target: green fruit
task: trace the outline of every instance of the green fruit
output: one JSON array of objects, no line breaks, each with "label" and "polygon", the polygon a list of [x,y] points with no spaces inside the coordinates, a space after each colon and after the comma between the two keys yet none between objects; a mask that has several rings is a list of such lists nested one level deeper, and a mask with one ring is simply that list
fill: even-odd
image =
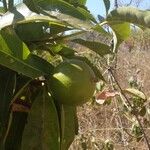
[{"label": "green fruit", "polygon": [[55,100],[59,102],[60,103],[70,105],[80,105],[88,101],[92,96],[95,90],[96,84],[94,80],[96,78],[94,73],[92,69],[84,62],[79,60],[74,59],[70,59],[72,60],[65,61],[60,64],[54,69],[54,73],[51,79],[50,84],[51,90]]}]

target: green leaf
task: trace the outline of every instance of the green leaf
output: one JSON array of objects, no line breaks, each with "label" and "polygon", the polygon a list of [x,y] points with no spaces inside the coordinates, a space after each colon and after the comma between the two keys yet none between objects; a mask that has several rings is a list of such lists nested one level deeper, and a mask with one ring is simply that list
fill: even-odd
[{"label": "green leaf", "polygon": [[123,91],[129,94],[136,96],[144,100],[146,100],[147,99],[144,93],[142,92],[137,89],[131,88],[127,88],[129,89],[126,89]]},{"label": "green leaf", "polygon": [[77,125],[78,123],[76,122],[78,122],[76,114],[76,107],[73,106],[63,105],[61,107],[61,150],[68,150],[70,146],[74,139],[78,129],[76,128],[78,128]]},{"label": "green leaf", "polygon": [[[17,11],[18,9],[20,13],[21,11],[22,17],[23,15],[25,19],[24,20],[20,18],[19,17],[15,11],[15,9],[13,13],[16,14],[16,19],[12,22],[15,23],[26,23],[30,21],[32,22],[35,21],[45,21],[53,23],[53,22],[59,24],[63,26],[67,26],[69,25],[75,28],[75,29],[79,29],[85,31],[92,29],[92,27],[94,31],[94,26],[91,22],[91,21],[96,22],[95,18],[86,10],[80,7],[76,8],[71,5],[61,1],[61,3],[58,3],[58,1],[56,1],[52,4],[57,4],[55,5],[49,5],[54,1],[51,1],[47,2],[42,0],[41,2],[37,1],[35,1],[36,4],[38,9],[42,15],[42,16],[38,14],[33,14],[33,12],[28,9],[26,5],[23,5],[17,6]],[[70,15],[70,13],[66,14],[65,14],[64,10],[63,10],[59,12],[59,9],[64,9],[64,7],[69,7],[69,10],[67,11],[73,11],[73,15],[75,13],[76,15],[76,11],[84,16],[82,19],[80,19]],[[97,26],[95,30],[105,33],[107,33],[101,27],[100,31],[98,27]],[[39,2],[40,4],[42,3],[43,5],[41,6],[45,8],[44,9],[40,9],[38,8]],[[32,15],[28,15],[24,14],[22,10],[24,10],[30,14]],[[2,20],[6,22],[6,17]],[[49,16],[45,16],[45,14],[49,15]],[[65,5],[60,5],[62,3]],[[51,17],[50,16],[53,16],[53,18]],[[71,8],[73,7],[73,9]],[[55,29],[54,31],[56,31]],[[56,18],[58,19],[55,19]]]},{"label": "green leaf", "polygon": [[103,0],[105,7],[106,11],[106,15],[107,15],[110,8],[110,0]]},{"label": "green leaf", "polygon": [[[28,65],[35,69],[39,71],[40,73],[41,71],[41,75],[39,76],[43,75],[50,76],[50,75],[53,71],[54,67],[48,62],[40,57],[39,57],[36,55],[30,54],[26,60],[25,59],[25,63],[30,64]],[[37,73],[37,76],[35,73],[35,77],[39,77]],[[31,74],[31,73],[32,72],[28,73]],[[28,76],[31,77],[31,75]],[[34,76],[33,74],[33,76],[32,79]]]},{"label": "green leaf", "polygon": [[79,4],[84,5],[86,4],[87,0],[78,0],[79,2]]},{"label": "green leaf", "polygon": [[92,29],[97,32],[98,32],[103,35],[105,36],[109,36],[110,38],[111,34],[109,33],[105,30],[104,29],[103,27],[102,29],[102,25],[101,27],[98,23],[97,25],[95,25]]},{"label": "green leaf", "polygon": [[54,35],[55,36],[59,33],[63,32],[67,30],[71,30],[70,29],[63,25],[58,23],[50,22],[31,22],[23,24],[18,24],[15,28],[16,32],[21,39],[26,42],[40,41],[47,40],[51,37],[51,39]]},{"label": "green leaf", "polygon": [[114,43],[113,47],[114,46],[113,48],[113,52],[115,52],[119,45],[130,36],[131,33],[130,24],[125,22],[118,22],[120,23],[115,24],[117,23],[113,24],[113,23],[110,25],[113,30],[114,37],[113,38],[113,43],[114,41],[113,45]]},{"label": "green leaf", "polygon": [[[19,58],[26,59],[30,53],[30,52],[26,45],[18,38],[13,29],[9,27],[10,28],[6,28],[0,31],[0,51],[3,52],[7,53],[14,56],[15,57]],[[25,50],[22,50],[23,49]]]},{"label": "green leaf", "polygon": [[[38,21],[53,22],[60,23],[60,22],[60,21],[56,19],[49,16],[47,16],[35,13],[30,10],[29,9],[24,3],[20,3],[22,4],[18,4],[10,13],[9,11],[3,15],[0,19],[0,29],[1,29],[8,26],[21,23],[25,23]],[[62,23],[60,24],[64,24],[62,25],[66,24],[61,22]]]},{"label": "green leaf", "polygon": [[35,78],[44,75],[49,75],[53,68],[50,64],[41,58],[35,55],[31,54],[28,48],[18,37],[12,28],[6,28],[0,31],[0,64],[11,69],[15,71],[31,78]]},{"label": "green leaf", "polygon": [[85,18],[90,20],[96,23],[97,23],[96,19],[94,17],[87,9],[85,5],[87,0],[62,0],[65,1],[74,6],[76,9],[77,10],[81,13],[82,13],[83,16],[85,16]]},{"label": "green leaf", "polygon": [[129,37],[131,32],[129,23],[117,23],[119,24],[111,25],[112,30],[113,29],[114,30],[119,41],[123,41]]},{"label": "green leaf", "polygon": [[61,55],[66,57],[73,56],[74,56],[75,51],[72,49],[64,45],[60,44],[55,44],[57,45],[52,45],[50,48],[50,49],[53,53]]},{"label": "green leaf", "polygon": [[136,8],[132,7],[121,7],[117,9],[116,9],[111,12],[110,13],[107,18],[107,21],[110,22],[127,22],[132,23],[138,25],[139,25],[150,28],[150,11],[148,10],[140,10]]},{"label": "green leaf", "polygon": [[75,52],[74,50],[68,47],[64,46],[63,46],[61,50],[61,51],[58,52],[58,54],[62,56],[69,57],[74,56]]},{"label": "green leaf", "polygon": [[97,53],[98,54],[103,57],[103,56],[107,54],[111,54],[113,52],[110,51],[110,47],[108,45],[97,42],[88,41],[81,39],[75,39],[71,41],[82,45]]},{"label": "green leaf", "polygon": [[80,9],[80,11],[76,8],[70,4],[62,0],[38,0],[34,2],[37,4],[37,7],[41,6],[41,9],[39,9],[40,13],[44,14],[44,15],[46,14],[50,16],[52,16],[56,18],[62,22],[68,23],[68,25],[70,25],[78,29],[85,30],[89,30],[93,25],[90,20],[86,20],[89,18],[85,12],[84,10],[84,14],[82,10],[82,13]]},{"label": "green leaf", "polygon": [[88,32],[87,31],[87,30],[92,31],[94,31],[95,33],[95,31],[100,33],[101,35],[106,36],[109,38],[111,37],[109,36],[113,36],[105,30],[101,25],[97,24],[93,26],[87,26],[89,27],[85,26],[84,25],[83,23],[80,27],[76,27],[80,29],[78,30],[74,30],[74,32],[69,32],[69,34],[63,35],[55,39],[56,41],[57,39],[60,43],[61,40],[61,43],[63,39],[65,43],[67,40],[72,40],[74,37],[74,39],[79,37],[79,35],[81,35]]},{"label": "green leaf", "polygon": [[22,146],[22,150],[29,150],[33,149],[40,150],[60,150],[60,137],[59,122],[56,108],[52,98],[48,93],[44,86],[42,91],[34,102],[29,115],[28,119],[28,123],[25,128],[24,134],[23,135]]},{"label": "green leaf", "polygon": [[54,16],[55,16],[59,15],[64,14],[75,17],[76,18],[83,20],[86,20],[85,16],[73,6],[70,4],[62,0],[35,0],[35,3],[43,9],[50,12],[54,14]]},{"label": "green leaf", "polygon": [[35,5],[34,0],[22,0],[23,3],[32,11],[38,13],[38,11]]},{"label": "green leaf", "polygon": [[98,23],[97,22],[95,18],[90,12],[83,8],[79,7],[75,8],[85,16],[87,20],[90,20],[94,22],[94,23]]}]

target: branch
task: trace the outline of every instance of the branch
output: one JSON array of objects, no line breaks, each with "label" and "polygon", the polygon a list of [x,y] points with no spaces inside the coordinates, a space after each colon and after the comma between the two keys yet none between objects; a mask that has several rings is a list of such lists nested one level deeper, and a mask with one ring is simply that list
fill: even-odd
[{"label": "branch", "polygon": [[131,1],[127,4],[126,5],[126,6],[130,6],[131,5],[133,0],[129,0]]},{"label": "branch", "polygon": [[[133,110],[136,112],[135,108],[133,108],[131,103],[130,102],[130,101],[123,91],[123,90],[120,85],[112,70],[112,68],[109,68],[108,70],[110,74],[113,78],[117,85],[119,89],[121,94],[123,95],[125,99],[128,104],[132,109]],[[136,116],[136,120],[137,120],[140,127],[143,133],[144,138],[149,150],[150,150],[150,144],[148,140],[148,138],[145,132],[141,122],[140,121],[140,120],[137,113],[134,113],[135,118]]]}]

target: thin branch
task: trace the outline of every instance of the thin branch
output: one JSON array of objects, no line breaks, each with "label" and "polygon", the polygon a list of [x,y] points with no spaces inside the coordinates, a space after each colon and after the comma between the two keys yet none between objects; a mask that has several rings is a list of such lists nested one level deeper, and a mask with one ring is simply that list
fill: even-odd
[{"label": "thin branch", "polygon": [[133,0],[129,0],[131,1],[127,4],[126,5],[126,6],[130,6],[131,5]]},{"label": "thin branch", "polygon": [[[119,122],[118,123],[120,124],[122,135],[122,140],[125,147],[126,144],[125,135],[124,134],[124,130],[122,122],[122,119],[118,114],[118,118]],[[115,90],[115,88],[113,84],[113,80],[111,75],[110,78],[110,83],[112,87],[113,90]],[[119,113],[120,110],[117,102],[117,100],[114,96],[115,101],[114,102]]]},{"label": "thin branch", "polygon": [[[134,109],[136,108],[133,108],[131,103],[130,102],[128,98],[124,93],[122,88],[119,83],[112,70],[112,68],[108,68],[110,69],[108,70],[110,74],[113,78],[117,85],[120,91],[120,92],[124,97],[128,104],[132,109],[133,110],[137,111]],[[148,138],[145,132],[141,122],[140,121],[140,120],[137,113],[134,113],[135,118],[136,116],[136,120],[137,120],[140,127],[143,133],[144,138],[149,150],[150,150],[150,144],[148,140]]]}]

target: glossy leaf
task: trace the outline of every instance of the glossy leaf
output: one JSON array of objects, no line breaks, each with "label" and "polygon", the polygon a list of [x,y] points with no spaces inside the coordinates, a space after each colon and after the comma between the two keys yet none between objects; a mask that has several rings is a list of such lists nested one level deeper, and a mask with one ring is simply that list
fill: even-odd
[{"label": "glossy leaf", "polygon": [[68,3],[62,0],[35,0],[35,3],[43,9],[52,13],[57,16],[58,15],[64,14],[75,17],[76,18],[83,20],[87,20],[86,19],[82,13],[75,8],[75,7]]},{"label": "glossy leaf", "polygon": [[34,12],[39,13],[38,10],[35,5],[34,0],[22,0],[22,1],[30,10]]},{"label": "glossy leaf", "polygon": [[62,56],[69,57],[74,56],[75,52],[74,50],[68,47],[64,46],[65,47],[62,47],[61,51],[58,52],[58,54],[60,54]]},{"label": "glossy leaf", "polygon": [[119,24],[111,25],[111,27],[115,32],[119,41],[123,41],[129,37],[131,32],[130,27],[131,26],[127,23],[117,23]]},{"label": "glossy leaf", "polygon": [[[96,22],[95,18],[85,9],[84,8],[85,7],[84,5],[86,2],[86,0],[82,0],[77,2],[81,6],[83,6],[83,9],[82,7],[77,7],[77,8],[70,4],[76,4],[76,2],[75,1],[65,0],[67,1],[59,0],[32,0],[32,2],[28,0],[25,0],[25,2],[30,9],[36,12],[41,13],[44,15],[49,14],[49,15],[59,19],[59,23],[60,22],[65,24],[65,22],[72,26],[76,28],[82,27],[84,23],[84,27],[87,28],[91,28],[91,26],[90,22],[82,22],[85,21],[87,19],[89,19],[93,21],[94,22]],[[40,9],[39,10],[39,5],[42,8]],[[52,20],[55,20],[53,17]],[[58,20],[57,21],[58,23]]]},{"label": "glossy leaf", "polygon": [[60,22],[60,21],[56,19],[49,16],[47,16],[41,15],[31,11],[24,3],[22,3],[18,4],[10,13],[9,11],[3,15],[0,19],[0,29],[4,28],[5,27],[19,23],[23,23],[32,22],[39,21],[54,22]]},{"label": "glossy leaf", "polygon": [[150,11],[148,10],[140,10],[136,8],[132,7],[121,7],[117,9],[116,9],[111,12],[110,13],[107,18],[108,22],[119,22],[117,21],[133,23],[134,24],[139,25],[150,28]]},{"label": "glossy leaf", "polygon": [[[76,29],[85,30],[83,31],[90,30],[92,27],[94,31],[94,27],[93,24],[90,23],[90,21],[96,21],[94,17],[87,11],[82,9],[83,8],[78,8],[80,10],[77,10],[77,8],[72,9],[70,9],[70,11],[78,11],[78,12],[82,13],[82,15],[84,19],[88,19],[87,21],[71,16],[70,14],[68,15],[65,14],[60,12],[60,15],[58,12],[59,8],[62,9],[62,5],[61,7],[56,1],[56,5],[55,7],[55,4],[53,8],[51,4],[50,7],[48,4],[50,4],[53,2],[46,2],[42,0],[40,3],[45,4],[45,7],[49,10],[44,10],[42,9],[41,11],[44,15],[40,15],[33,12],[24,4],[20,4],[15,7],[17,8],[13,10],[12,13],[8,12],[7,14],[2,17],[0,27],[2,28],[9,25],[14,24],[21,23],[25,23],[39,21],[49,22],[52,24],[54,23],[59,25],[66,26],[70,25],[74,27]],[[35,1],[35,2],[37,6],[39,5],[38,1]],[[49,14],[49,16],[45,16],[46,13],[47,14]],[[58,7],[58,9],[54,9],[56,8],[57,5]],[[55,17],[55,18],[49,17],[51,16]],[[101,32],[103,30],[97,30]],[[64,1],[65,5],[66,7],[66,3]],[[49,6],[50,8],[48,9],[47,7]],[[18,11],[19,13],[21,15],[18,15]],[[52,31],[58,31],[56,30],[58,29],[54,30]],[[9,20],[6,18],[10,18]],[[72,6],[71,6],[71,8],[74,7]],[[56,17],[58,19],[55,19]],[[28,13],[23,13],[26,12]],[[69,6],[70,7],[70,3]],[[74,13],[76,12],[72,12]],[[14,16],[15,14],[15,18]],[[67,5],[68,7],[68,4]],[[39,10],[40,12],[40,9]]]},{"label": "glossy leaf", "polygon": [[18,24],[15,28],[16,31],[18,35],[23,41],[27,42],[31,42],[35,41],[40,42],[38,41],[49,40],[47,39],[54,37],[52,36],[56,36],[59,33],[63,32],[67,30],[71,30],[70,29],[63,25],[58,23],[48,22],[28,22],[30,23],[22,24]]},{"label": "glossy leaf", "polygon": [[23,136],[22,146],[22,150],[29,150],[33,149],[40,150],[60,150],[60,137],[59,124],[57,112],[53,100],[50,95],[49,96],[45,88],[43,87],[44,88],[37,98],[34,102],[30,113],[28,119],[28,123],[26,126]]},{"label": "glossy leaf", "polygon": [[72,5],[81,13],[82,13],[82,16],[83,14],[86,18],[87,19],[88,19],[96,23],[97,23],[96,19],[94,17],[90,12],[91,11],[88,11],[85,5],[87,0],[62,0],[65,1]]},{"label": "glossy leaf", "polygon": [[49,63],[35,55],[31,54],[28,48],[17,36],[12,28],[7,28],[0,31],[0,64],[13,70],[31,78],[35,78],[44,75],[49,75],[51,71],[49,71],[53,68]]},{"label": "glossy leaf", "polygon": [[74,42],[82,45],[83,46],[84,46],[95,52],[101,56],[103,57],[103,56],[107,54],[111,54],[110,47],[108,45],[97,42],[88,41],[81,39],[73,39],[75,40],[71,40]]},{"label": "glossy leaf", "polygon": [[87,19],[88,17],[86,12],[86,14],[80,11],[70,4],[64,1],[60,0],[39,0],[35,1],[36,5],[41,7],[40,12],[41,13],[45,15],[46,14],[50,16],[52,16],[56,18],[62,22],[63,22],[67,23],[75,28],[77,28],[83,30],[90,30],[88,29],[92,28],[93,24],[88,20]]},{"label": "glossy leaf", "polygon": [[61,150],[68,150],[75,137],[76,133],[78,129],[77,128],[77,124],[78,120],[77,122],[76,111],[76,107],[73,106],[63,105],[61,107]]},{"label": "glossy leaf", "polygon": [[96,25],[92,28],[92,29],[97,32],[98,32],[103,35],[106,36],[111,36],[110,33],[107,32],[103,27],[98,24]]},{"label": "glossy leaf", "polygon": [[117,24],[115,23],[114,25],[113,23],[110,25],[113,30],[114,37],[113,38],[113,45],[114,43],[113,48],[113,52],[116,52],[116,50],[121,43],[129,37],[131,33],[130,24],[125,22],[120,22]]},{"label": "glossy leaf", "polygon": [[[74,39],[79,37],[79,35],[81,35],[87,32],[87,31],[83,29],[83,30],[79,27],[78,26],[79,30],[79,31],[74,30],[76,31],[74,32],[69,32],[71,33],[67,32],[69,33],[65,35],[63,35],[55,39],[57,41],[58,39],[59,43],[61,40],[61,42],[64,41],[64,42],[72,40],[74,37]],[[103,28],[98,24],[94,26],[89,26],[86,28],[85,29],[92,31],[94,31],[95,33],[95,31],[101,34],[102,35],[109,37],[112,35],[109,33]]]},{"label": "glossy leaf", "polygon": [[97,22],[93,15],[88,11],[83,8],[79,7],[75,8],[85,16],[87,20],[90,20],[94,22],[94,23],[98,23]]},{"label": "glossy leaf", "polygon": [[129,89],[126,89],[123,91],[129,94],[136,96],[144,100],[146,100],[147,99],[144,93],[142,92],[137,89],[131,88],[127,88]]},{"label": "glossy leaf", "polygon": [[54,45],[53,44],[50,48],[50,49],[53,53],[61,55],[66,57],[73,56],[74,56],[75,51],[72,49],[64,45],[58,44]]}]

